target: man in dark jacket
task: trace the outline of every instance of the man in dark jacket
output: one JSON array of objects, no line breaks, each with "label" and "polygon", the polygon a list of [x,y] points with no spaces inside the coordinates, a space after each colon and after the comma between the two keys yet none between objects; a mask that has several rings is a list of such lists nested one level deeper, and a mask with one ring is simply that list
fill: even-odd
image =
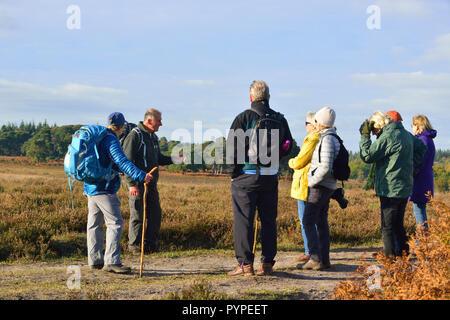
[{"label": "man in dark jacket", "polygon": [[[254,81],[250,87],[250,94],[251,108],[239,114],[232,123],[227,140],[227,163],[231,168],[231,190],[234,219],[234,238],[235,252],[238,263],[237,267],[227,274],[231,276],[246,275],[253,275],[254,252],[252,248],[254,241],[254,226],[255,214],[257,208],[261,223],[262,249],[261,266],[257,274],[271,274],[277,249],[276,221],[278,198],[278,166],[280,158],[288,154],[292,146],[292,138],[287,121],[283,116],[270,108],[269,103],[269,89],[265,81]],[[251,152],[256,150],[252,144],[252,131],[261,124],[260,119],[273,117],[272,125],[279,125],[279,129],[272,131],[276,134],[272,137],[271,145],[260,145],[265,141],[264,136],[260,136],[256,149],[261,147],[256,156]],[[270,157],[269,161],[263,161]],[[268,134],[272,133],[267,130]]]},{"label": "man in dark jacket", "polygon": [[[138,168],[146,172],[160,165],[168,165],[173,163],[171,157],[165,156],[160,152],[158,137],[155,134],[162,125],[162,121],[161,112],[155,109],[149,109],[145,114],[144,121],[139,122],[136,128],[129,133],[124,140],[123,144],[123,148],[126,155]],[[147,203],[146,204],[147,227],[145,231],[144,246],[145,253],[153,252],[158,250],[158,238],[161,222],[161,217],[162,213],[157,186],[159,175],[158,170],[153,174],[153,178],[148,185]],[[140,253],[140,246],[142,234],[143,202],[144,184],[133,179],[129,176],[126,176],[126,181],[129,188],[129,203],[130,209],[129,236],[129,249],[135,253]]]}]

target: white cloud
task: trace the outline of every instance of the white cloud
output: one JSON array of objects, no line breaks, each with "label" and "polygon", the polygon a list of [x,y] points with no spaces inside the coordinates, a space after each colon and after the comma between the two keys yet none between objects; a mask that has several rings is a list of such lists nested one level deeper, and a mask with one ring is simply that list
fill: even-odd
[{"label": "white cloud", "polygon": [[450,61],[450,33],[444,34],[437,37],[434,42],[435,46],[425,51],[424,55],[419,58],[419,61],[430,62],[446,61]]},{"label": "white cloud", "polygon": [[383,95],[371,99],[367,106],[376,109],[396,108],[396,110],[411,113],[431,113],[441,120],[445,119],[449,120],[449,111],[450,92],[449,88],[450,80],[450,73],[427,74],[419,71],[418,72],[402,73],[385,73],[379,74],[375,73],[361,74],[354,74],[349,77],[354,80],[373,87],[381,88]]},{"label": "white cloud", "polygon": [[0,111],[9,115],[14,114],[15,120],[8,117],[10,121],[19,121],[23,119],[27,119],[31,116],[35,117],[38,116],[51,122],[71,122],[71,119],[78,119],[74,121],[90,121],[93,119],[104,119],[107,112],[111,112],[120,107],[126,106],[125,99],[128,91],[119,89],[103,87],[97,87],[74,83],[69,83],[58,86],[45,86],[27,82],[17,82],[4,79],[0,79]]},{"label": "white cloud", "polygon": [[99,101],[104,103],[108,103],[123,95],[127,94],[126,90],[102,87],[97,87],[74,83],[68,83],[61,86],[52,87],[48,87],[26,82],[16,82],[0,79],[0,91],[4,99],[13,98],[19,98],[28,100],[35,99],[58,100],[70,99]]},{"label": "white cloud", "polygon": [[415,71],[417,72],[401,73],[377,73],[355,74],[350,76],[352,79],[361,81],[378,86],[390,88],[394,89],[403,88],[448,88],[450,81],[450,73],[427,74],[421,71]]}]

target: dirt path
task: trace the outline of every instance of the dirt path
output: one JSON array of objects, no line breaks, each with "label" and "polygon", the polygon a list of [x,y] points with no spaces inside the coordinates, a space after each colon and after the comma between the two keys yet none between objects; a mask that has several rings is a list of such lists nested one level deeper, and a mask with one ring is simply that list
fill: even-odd
[{"label": "dirt path", "polygon": [[[107,273],[101,270],[90,270],[86,265],[86,261],[72,261],[0,265],[0,299],[167,299],[168,295],[190,287],[197,280],[206,280],[210,285],[210,289],[217,293],[224,294],[229,299],[328,299],[337,283],[353,275],[363,254],[369,263],[376,263],[371,253],[380,248],[357,248],[353,249],[336,249],[331,252],[332,269],[324,271],[299,270],[292,260],[299,252],[278,252],[273,276],[255,277],[229,277],[225,274],[237,264],[232,251],[185,255],[177,257],[165,257],[161,255],[145,256],[144,277],[139,279],[139,257],[125,255],[122,259],[124,264],[132,267],[132,275],[119,275]],[[68,283],[73,285],[76,274],[75,270],[79,270],[80,278],[80,289],[69,290]],[[259,259],[258,254],[255,261]]]}]

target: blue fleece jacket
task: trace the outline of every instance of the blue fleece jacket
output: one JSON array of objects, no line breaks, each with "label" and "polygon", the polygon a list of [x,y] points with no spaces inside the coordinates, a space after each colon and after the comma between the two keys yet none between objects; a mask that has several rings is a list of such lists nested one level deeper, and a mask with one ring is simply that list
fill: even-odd
[{"label": "blue fleece jacket", "polygon": [[116,134],[112,130],[108,129],[108,134],[100,143],[98,147],[101,165],[106,168],[112,163],[111,177],[107,189],[106,186],[108,181],[104,180],[93,184],[84,183],[84,193],[88,195],[109,194],[114,194],[120,189],[121,179],[119,172],[120,171],[130,176],[134,180],[142,182],[146,176],[145,172],[137,168],[125,155]]}]

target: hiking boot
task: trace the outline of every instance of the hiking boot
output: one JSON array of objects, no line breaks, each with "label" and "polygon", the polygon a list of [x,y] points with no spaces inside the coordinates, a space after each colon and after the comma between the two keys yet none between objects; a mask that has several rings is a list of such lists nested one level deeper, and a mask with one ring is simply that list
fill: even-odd
[{"label": "hiking boot", "polygon": [[259,270],[257,271],[257,275],[261,276],[264,275],[272,275],[273,273],[273,264],[271,263],[261,263],[260,266]]},{"label": "hiking boot", "polygon": [[306,254],[302,253],[302,254],[298,256],[293,259],[294,262],[306,262],[310,259],[310,255],[308,254]]},{"label": "hiking boot", "polygon": [[156,253],[160,251],[159,248],[160,247],[150,247],[144,246],[144,254],[148,255],[149,254]]},{"label": "hiking boot", "polygon": [[105,264],[95,264],[93,265],[89,265],[89,268],[92,269],[102,269],[104,265]]},{"label": "hiking boot", "polygon": [[331,264],[328,262],[329,263],[324,263],[320,262],[320,265],[319,270],[324,270],[329,269],[331,268]]},{"label": "hiking boot", "polygon": [[241,265],[238,264],[232,271],[228,272],[228,276],[236,276],[240,275],[249,276],[253,276],[254,274],[253,264]]},{"label": "hiking boot", "polygon": [[302,266],[301,269],[306,270],[320,270],[321,263],[320,262],[313,259],[309,259],[309,261]]},{"label": "hiking boot", "polygon": [[116,264],[112,265],[105,265],[103,268],[104,271],[116,273],[121,274],[126,274],[131,272],[131,268],[129,267],[124,266],[121,264]]},{"label": "hiking boot", "polygon": [[141,255],[141,252],[140,247],[136,246],[129,246],[128,248],[131,254],[136,256],[137,255]]}]

